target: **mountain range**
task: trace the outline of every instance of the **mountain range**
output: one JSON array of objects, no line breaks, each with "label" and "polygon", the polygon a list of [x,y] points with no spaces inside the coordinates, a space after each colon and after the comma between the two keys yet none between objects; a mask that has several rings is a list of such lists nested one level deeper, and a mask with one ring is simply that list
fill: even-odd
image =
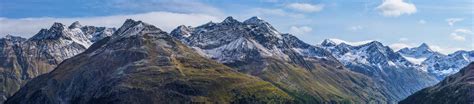
[{"label": "mountain range", "polygon": [[268,82],[234,71],[230,68],[201,56],[183,44],[155,26],[139,21],[127,20],[113,35],[97,42],[84,52],[71,58],[66,60],[62,63],[50,73],[40,76],[31,81],[5,103],[62,103],[66,102],[83,103],[182,103],[223,103],[227,102],[238,103],[287,103],[293,101],[288,95]]},{"label": "mountain range", "polygon": [[387,46],[384,46],[382,43],[375,41],[356,46],[354,46],[344,43],[339,43],[339,44],[329,39],[327,39],[322,42],[320,46],[331,52],[335,57],[349,69],[355,72],[363,74],[370,77],[379,85],[383,86],[382,89],[387,92],[389,92],[387,96],[392,99],[400,100],[421,89],[434,84],[437,82],[435,78],[429,75],[429,74],[417,69],[414,64],[413,64],[407,60]]},{"label": "mountain range", "polygon": [[[191,47],[196,51],[202,55],[236,69],[237,71],[258,77],[275,85],[294,97],[300,103],[348,102],[368,103],[369,102],[383,102],[388,101],[379,90],[377,86],[367,77],[350,71],[345,68],[327,51],[319,47],[316,47],[305,43],[290,34],[280,33],[267,22],[257,17],[253,17],[243,22],[236,20],[231,17],[227,17],[226,19],[219,23],[210,22],[197,27],[181,26],[171,32],[171,35],[175,37]],[[354,79],[364,79],[362,80],[352,80]]]},{"label": "mountain range", "polygon": [[433,85],[447,76],[455,73],[470,62],[474,61],[474,51],[460,51],[447,55],[431,50],[427,44],[423,44],[418,47],[406,48],[396,51],[377,41],[372,41],[356,45],[342,42],[332,39],[327,39],[318,45],[307,44],[291,34],[280,32],[267,22],[256,16],[241,22],[230,16],[218,23],[211,22],[195,27],[181,25],[168,34],[155,26],[140,21],[128,20],[118,29],[92,26],[83,26],[78,22],[74,22],[69,27],[55,22],[50,29],[44,29],[29,39],[9,35],[4,38],[0,39],[0,58],[4,61],[1,66],[3,79],[2,95],[7,103],[58,103],[69,102],[92,103],[144,103],[148,102],[169,103],[223,103],[227,102],[236,103],[395,103],[423,88]]},{"label": "mountain range", "polygon": [[0,40],[1,45],[0,48],[0,60],[4,61],[0,67],[1,73],[0,75],[2,79],[1,83],[0,94],[1,97],[0,101],[4,101],[7,97],[11,96],[22,86],[28,81],[35,77],[45,73],[48,73],[64,60],[85,51],[91,44],[103,38],[111,35],[115,30],[114,28],[110,28],[90,26],[82,26],[79,22],[75,22],[69,26],[66,26],[60,23],[55,23],[48,29],[42,29],[34,36],[28,39],[8,35]]},{"label": "mountain range", "polygon": [[417,65],[419,70],[420,69],[427,72],[436,77],[440,80],[443,80],[444,78],[457,72],[462,68],[468,65],[469,63],[474,61],[474,51],[470,51],[460,50],[450,54],[446,55],[440,53],[432,50],[427,44],[423,43],[419,47],[409,48],[404,48],[398,51],[401,55],[411,62]]}]

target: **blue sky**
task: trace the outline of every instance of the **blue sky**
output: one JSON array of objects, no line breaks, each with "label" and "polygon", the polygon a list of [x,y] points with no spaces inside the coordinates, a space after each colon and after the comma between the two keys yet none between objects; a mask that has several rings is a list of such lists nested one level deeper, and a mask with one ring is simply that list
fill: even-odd
[{"label": "blue sky", "polygon": [[0,37],[7,34],[20,35],[26,37],[32,36],[42,28],[47,28],[54,22],[69,24],[75,21],[79,21],[84,25],[91,25],[115,27],[119,27],[126,18],[138,19],[155,25],[168,31],[182,24],[196,26],[211,21],[219,21],[228,16],[232,16],[242,21],[253,16],[258,16],[269,22],[281,32],[286,33],[292,33],[307,43],[316,44],[327,38],[336,38],[349,41],[377,40],[396,49],[403,47],[414,47],[424,42],[429,44],[433,49],[445,53],[449,53],[459,49],[474,50],[473,34],[474,26],[474,2],[470,0],[300,0],[296,1],[290,0],[33,0],[0,0]]}]

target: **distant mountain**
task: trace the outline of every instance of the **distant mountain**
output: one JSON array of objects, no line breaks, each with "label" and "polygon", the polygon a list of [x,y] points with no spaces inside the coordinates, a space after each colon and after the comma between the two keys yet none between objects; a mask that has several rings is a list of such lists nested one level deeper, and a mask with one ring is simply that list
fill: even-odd
[{"label": "distant mountain", "polygon": [[286,93],[269,83],[248,75],[237,72],[224,65],[208,59],[201,56],[176,39],[172,37],[165,32],[154,26],[140,21],[135,21],[128,19],[111,37],[107,37],[95,43],[84,52],[66,60],[59,65],[51,72],[38,77],[29,82],[18,92],[7,100],[5,104],[30,103],[123,103],[163,103],[161,104],[184,103],[292,103],[293,99]]},{"label": "distant mountain", "polygon": [[381,85],[384,91],[388,92],[388,98],[394,99],[398,101],[421,89],[434,84],[438,81],[434,78],[427,73],[417,69],[416,65],[407,60],[401,55],[395,52],[387,46],[384,46],[381,42],[374,41],[360,45],[355,46],[347,44],[343,42],[336,42],[330,39],[327,39],[322,42],[320,46],[331,52],[333,55],[335,57],[349,69],[356,72],[366,75],[370,77],[379,85]]},{"label": "distant mountain", "polygon": [[459,51],[458,51],[443,57],[432,57],[425,60],[422,64],[425,65],[426,69],[430,73],[431,73],[436,76],[437,76],[438,79],[444,79],[444,78],[457,72],[462,68],[472,62],[474,62],[474,51],[467,51],[461,50]]},{"label": "distant mountain", "polygon": [[474,103],[474,63],[470,63],[470,64],[463,68],[458,72],[457,73],[445,78],[445,79],[436,85],[435,86],[429,87],[417,92],[416,93],[401,101],[400,104],[470,104]]},{"label": "distant mountain", "polygon": [[437,79],[441,80],[448,76],[457,72],[463,67],[470,63],[474,61],[474,51],[467,51],[461,50],[454,53],[448,55],[444,55],[438,52],[431,50],[427,44],[424,43],[418,47],[410,48],[405,48],[398,51],[398,52],[408,60],[417,65],[418,65],[421,70],[428,72],[432,75],[437,77]]},{"label": "distant mountain", "polygon": [[291,34],[280,33],[272,26],[267,22],[257,17],[253,17],[243,22],[238,21],[228,16],[226,19],[219,23],[210,22],[197,27],[181,26],[171,32],[171,35],[179,39],[202,55],[231,67],[235,68],[240,72],[256,76],[282,89],[293,97],[300,103],[336,103],[351,102],[358,103],[381,102],[388,102],[393,101],[384,97],[384,93],[366,76],[352,72],[346,69],[327,51],[322,48],[310,45],[303,42]]},{"label": "distant mountain", "polygon": [[6,97],[10,96],[28,81],[33,78],[42,74],[49,72],[64,60],[84,51],[93,43],[107,36],[110,36],[115,30],[114,28],[110,28],[89,26],[82,26],[79,22],[75,22],[69,26],[66,26],[60,23],[55,23],[48,29],[42,29],[35,35],[29,39],[25,39],[17,37],[9,36],[3,39],[4,44],[1,46],[0,55],[0,60],[5,60],[6,62],[0,68],[2,70],[2,74],[0,76],[4,79],[1,83],[2,87],[0,88],[3,99],[1,101],[6,99]]},{"label": "distant mountain", "polygon": [[446,56],[438,52],[431,50],[431,49],[425,42],[418,47],[410,48],[404,48],[398,51],[398,53],[399,53],[406,58],[406,59],[415,64],[420,65],[422,64],[422,62],[429,58],[434,57],[442,57]]}]

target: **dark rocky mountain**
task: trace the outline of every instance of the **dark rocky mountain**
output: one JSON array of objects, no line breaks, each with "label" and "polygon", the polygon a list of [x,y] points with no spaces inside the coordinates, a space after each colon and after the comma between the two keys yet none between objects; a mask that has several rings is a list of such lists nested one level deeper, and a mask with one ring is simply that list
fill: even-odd
[{"label": "dark rocky mountain", "polygon": [[27,39],[19,37],[8,35],[4,38],[0,38],[0,59],[1,83],[2,83],[0,88],[1,92],[0,94],[2,103],[6,98],[6,97],[10,96],[21,87],[21,83],[24,81],[19,78],[21,78],[22,70],[19,69],[23,68],[20,66],[24,63],[22,59],[21,53],[22,55],[21,44],[22,43],[27,40]]},{"label": "dark rocky mountain", "polygon": [[393,99],[399,101],[417,91],[421,89],[433,85],[438,81],[436,79],[425,72],[420,70],[413,64],[387,46],[384,46],[381,42],[374,41],[364,44],[358,46],[354,46],[344,43],[340,43],[338,44],[328,39],[322,42],[321,46],[324,47],[333,54],[334,58],[335,57],[349,69],[355,72],[363,74],[368,76],[372,78],[377,84],[382,86],[383,91],[387,92],[388,95],[386,95],[389,99]]},{"label": "dark rocky mountain", "polygon": [[95,43],[84,52],[64,61],[51,72],[40,76],[29,82],[14,95],[7,100],[5,104],[32,103],[36,103],[40,104],[51,103],[135,103],[139,104],[146,103],[161,103],[165,104],[174,103],[290,103],[294,101],[289,95],[271,84],[255,77],[240,73],[224,65],[201,56],[181,42],[156,27],[140,21],[128,20],[112,36],[103,39]]},{"label": "dark rocky mountain", "polygon": [[82,26],[79,22],[75,22],[68,27],[60,23],[54,23],[50,29],[43,29],[38,33],[29,39],[22,39],[17,37],[9,36],[2,39],[3,43],[0,52],[0,60],[6,61],[0,67],[2,71],[1,77],[2,79],[1,85],[4,86],[0,88],[2,98],[0,101],[4,101],[8,97],[12,95],[22,86],[31,79],[42,74],[49,72],[64,60],[80,53],[84,51],[94,42],[101,39],[106,36],[110,36],[115,29],[111,28],[88,26]]},{"label": "dark rocky mountain", "polygon": [[171,35],[179,39],[202,55],[236,69],[237,71],[258,77],[282,89],[300,103],[365,103],[376,102],[380,103],[393,102],[394,100],[385,98],[385,92],[381,91],[368,77],[353,72],[344,68],[344,66],[340,63],[327,51],[322,48],[310,45],[303,42],[291,34],[280,33],[267,22],[257,17],[253,17],[243,22],[238,21],[229,16],[223,21],[219,23],[210,22],[197,27],[181,26],[171,32]]},{"label": "dark rocky mountain", "polygon": [[434,86],[426,88],[420,91],[419,91],[405,99],[400,102],[400,104],[470,104],[474,103],[474,63],[470,63],[470,64],[463,68],[457,73],[445,78],[444,80]]}]

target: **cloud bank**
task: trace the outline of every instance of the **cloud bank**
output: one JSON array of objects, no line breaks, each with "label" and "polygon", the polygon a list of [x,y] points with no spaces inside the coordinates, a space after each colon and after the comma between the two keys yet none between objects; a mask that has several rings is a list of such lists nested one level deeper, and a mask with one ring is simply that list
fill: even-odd
[{"label": "cloud bank", "polygon": [[382,15],[389,17],[397,17],[401,15],[405,14],[409,15],[417,12],[417,9],[415,5],[410,3],[405,2],[402,0],[384,0],[382,4],[375,8],[378,10],[382,13]]},{"label": "cloud bank", "polygon": [[301,3],[290,3],[292,4],[288,4],[286,7],[290,9],[292,9],[296,11],[311,13],[312,12],[317,12],[321,11],[324,7],[324,5],[322,4],[317,4]]},{"label": "cloud bank", "polygon": [[220,18],[212,15],[203,14],[187,13],[159,12],[149,12],[147,13],[136,14],[126,15],[114,15],[110,16],[90,17],[68,18],[51,18],[47,17],[41,18],[24,18],[18,19],[0,18],[0,35],[2,37],[8,34],[17,35],[24,37],[30,37],[37,33],[40,29],[44,28],[48,28],[55,22],[59,22],[68,25],[74,21],[78,21],[85,25],[99,26],[112,27],[117,27],[121,26],[126,19],[131,19],[140,20],[154,25],[168,32],[180,25],[184,25],[195,26],[206,23],[210,21],[220,21]]},{"label": "cloud bank", "polygon": [[311,27],[305,26],[299,26],[301,27],[296,26],[292,26],[291,28],[290,26],[290,31],[292,34],[301,35],[305,35],[309,33],[313,30]]}]

